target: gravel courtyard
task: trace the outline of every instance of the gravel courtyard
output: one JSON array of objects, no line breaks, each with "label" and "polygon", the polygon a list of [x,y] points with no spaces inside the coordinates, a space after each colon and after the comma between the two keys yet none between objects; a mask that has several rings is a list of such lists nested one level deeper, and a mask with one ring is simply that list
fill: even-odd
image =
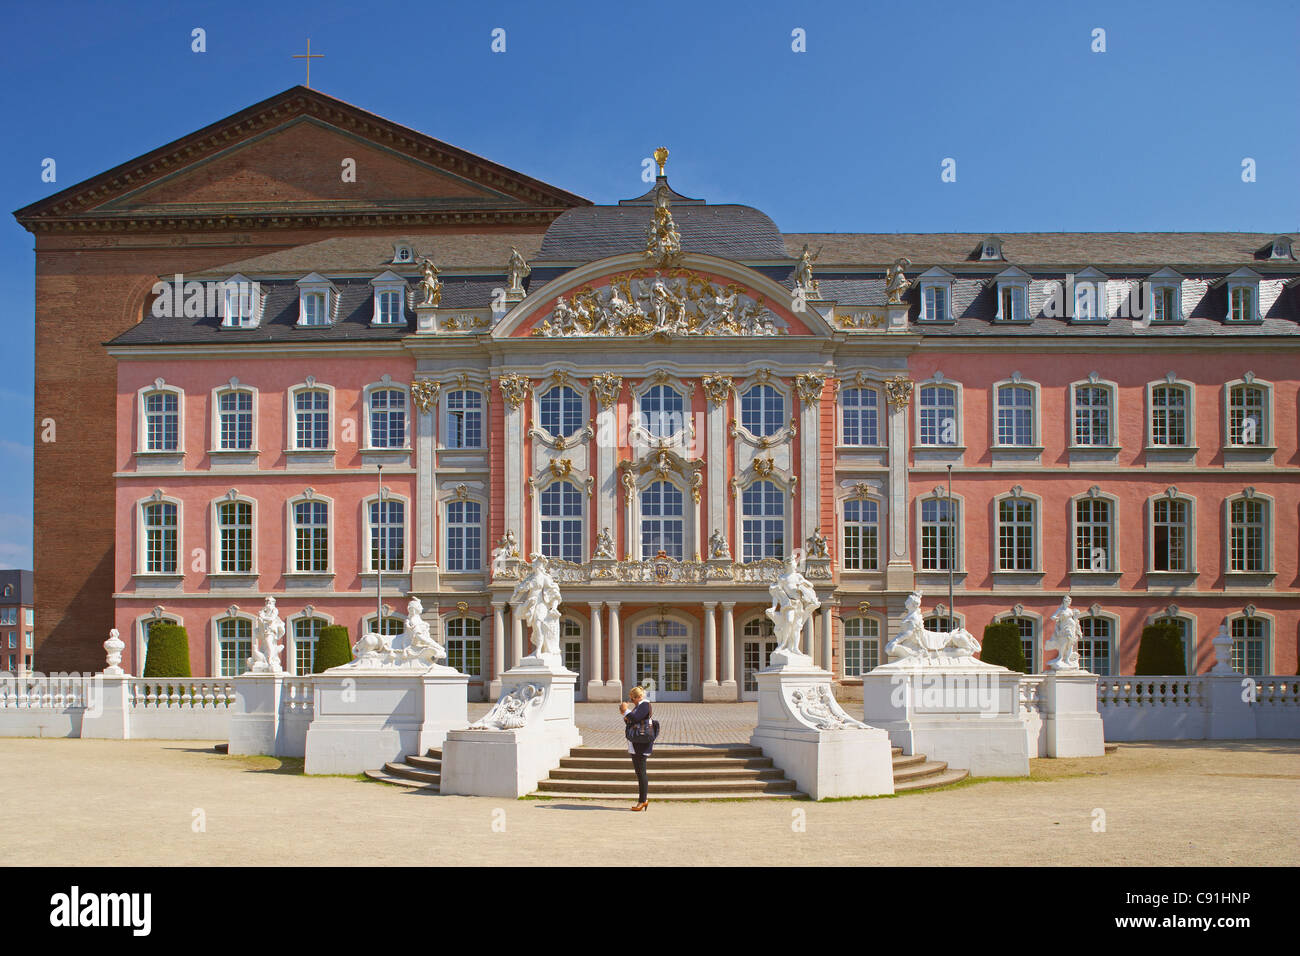
[{"label": "gravel courtyard", "polygon": [[802,801],[652,802],[646,814],[627,813],[628,801],[518,800],[430,795],[352,777],[302,777],[300,761],[219,756],[209,742],[0,739],[0,802],[25,809],[22,821],[0,835],[0,859],[10,865],[395,864],[624,864],[631,852],[649,864],[804,864],[1243,865],[1299,863],[1300,741],[1275,741],[1127,744],[1104,758],[1033,761],[1031,779],[977,782],[941,791],[818,804]]}]

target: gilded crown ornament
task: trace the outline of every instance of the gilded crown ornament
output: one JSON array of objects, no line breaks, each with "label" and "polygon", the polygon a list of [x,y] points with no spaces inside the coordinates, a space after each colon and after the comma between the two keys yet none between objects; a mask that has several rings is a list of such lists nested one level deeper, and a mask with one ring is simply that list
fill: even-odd
[{"label": "gilded crown ornament", "polygon": [[622,386],[622,377],[612,372],[606,372],[595,376],[591,380],[593,389],[601,408],[608,409],[616,402]]},{"label": "gilded crown ornament", "polygon": [[429,412],[437,402],[441,383],[428,380],[419,380],[411,383],[410,388],[410,394],[413,402],[421,412]]},{"label": "gilded crown ornament", "polygon": [[665,175],[665,168],[669,155],[669,148],[661,146],[655,149],[653,153],[654,159],[658,167],[658,175],[661,177]]},{"label": "gilded crown ornament", "polygon": [[796,376],[796,389],[805,404],[814,404],[819,402],[827,380],[826,376],[817,372],[808,372]]},{"label": "gilded crown ornament", "polygon": [[900,376],[888,379],[884,383],[888,402],[893,408],[900,409],[908,406],[914,383],[909,379]]},{"label": "gilded crown ornament", "polygon": [[719,405],[723,404],[734,387],[734,382],[731,377],[720,374],[703,376],[703,387],[708,401],[714,405]]},{"label": "gilded crown ornament", "polygon": [[517,409],[532,391],[532,383],[526,376],[516,373],[507,373],[499,378],[499,383],[503,397],[506,402],[511,409]]}]

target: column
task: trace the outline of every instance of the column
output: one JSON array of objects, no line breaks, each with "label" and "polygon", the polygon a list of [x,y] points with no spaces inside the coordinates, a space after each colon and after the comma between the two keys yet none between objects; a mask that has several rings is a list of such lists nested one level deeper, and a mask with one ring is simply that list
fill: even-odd
[{"label": "column", "polygon": [[518,608],[511,605],[511,634],[512,654],[511,665],[517,667],[523,656],[523,621]]},{"label": "column", "polygon": [[720,695],[726,695],[726,699],[733,700],[737,699],[737,687],[734,674],[735,652],[734,619],[735,602],[723,602],[722,655],[721,682],[719,690]]},{"label": "column", "polygon": [[609,660],[608,669],[609,677],[605,683],[606,688],[612,689],[605,692],[607,697],[612,693],[614,699],[622,699],[621,646],[620,623],[620,602],[606,602],[609,609]]},{"label": "column", "polygon": [[591,651],[589,656],[588,671],[589,677],[586,687],[586,700],[590,701],[603,698],[601,692],[604,688],[602,661],[602,602],[588,602],[591,622],[590,631],[590,643]]},{"label": "column", "polygon": [[505,643],[504,602],[493,602],[493,629],[492,662],[491,672],[492,678],[489,691],[489,699],[495,699],[500,696],[501,675],[504,669]]},{"label": "column", "polygon": [[821,609],[821,667],[834,675],[833,662],[833,627],[831,606],[824,600]]},{"label": "column", "polygon": [[702,698],[705,702],[721,699],[718,694],[717,669],[717,655],[716,602],[707,602],[703,604],[705,613],[704,618],[705,626],[703,640]]},{"label": "column", "polygon": [[817,654],[815,628],[815,617],[810,615],[805,623],[802,644],[802,650],[815,663]]},{"label": "column", "polygon": [[910,559],[907,472],[908,449],[907,436],[908,395],[896,400],[891,397],[888,402],[888,464],[889,470],[888,487],[889,559],[886,569],[886,589],[893,591],[911,591],[915,584],[914,569]]}]

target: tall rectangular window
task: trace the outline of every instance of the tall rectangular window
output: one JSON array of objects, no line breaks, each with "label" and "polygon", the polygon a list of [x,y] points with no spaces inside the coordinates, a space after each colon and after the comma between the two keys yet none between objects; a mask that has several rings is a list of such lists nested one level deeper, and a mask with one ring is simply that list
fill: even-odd
[{"label": "tall rectangular window", "polygon": [[583,553],[582,494],[576,486],[569,482],[559,481],[548,485],[539,496],[540,508],[541,551],[546,556],[581,564]]},{"label": "tall rectangular window", "polygon": [[482,672],[481,625],[478,620],[471,618],[455,618],[447,622],[447,648],[448,656],[447,665],[464,674],[474,677],[480,676]]},{"label": "tall rectangular window", "polygon": [[923,300],[926,320],[935,321],[946,321],[949,317],[947,289],[943,286],[926,286],[923,295]]},{"label": "tall rectangular window", "polygon": [[241,390],[221,393],[218,397],[220,442],[220,450],[248,450],[253,448],[253,397],[251,392]]},{"label": "tall rectangular window", "polygon": [[1262,388],[1245,385],[1236,385],[1231,388],[1229,406],[1229,444],[1234,445],[1263,445],[1265,395]]},{"label": "tall rectangular window", "polygon": [[1085,498],[1075,502],[1075,571],[1111,571],[1112,544],[1110,536],[1112,514],[1110,502],[1104,499]]},{"label": "tall rectangular window", "polygon": [[326,305],[326,295],[322,293],[303,293],[301,299],[301,317],[300,324],[307,326],[322,326],[328,324]]},{"label": "tall rectangular window", "polygon": [[294,503],[295,535],[295,572],[323,573],[329,570],[329,539],[328,506],[325,502],[309,501]]},{"label": "tall rectangular window", "polygon": [[1008,321],[1023,321],[1026,317],[1026,309],[1025,288],[1018,285],[1006,285],[1001,288],[1000,302],[1001,306],[1001,319]]},{"label": "tall rectangular window", "polygon": [[481,570],[482,554],[482,527],[481,506],[478,502],[466,501],[449,502],[446,509],[447,527],[447,571],[452,572],[469,572]]},{"label": "tall rectangular window", "polygon": [[315,673],[315,652],[322,627],[325,626],[325,620],[318,618],[298,618],[294,622],[295,656],[295,673],[300,676]]},{"label": "tall rectangular window", "polygon": [[921,540],[922,571],[947,571],[955,568],[956,514],[955,502],[945,498],[929,498],[922,501]]},{"label": "tall rectangular window", "polygon": [[145,394],[146,450],[151,451],[177,451],[179,446],[179,405],[177,393],[169,391],[156,391]]},{"label": "tall rectangular window", "polygon": [[844,502],[843,545],[843,566],[845,570],[876,570],[878,566],[878,503],[868,499],[849,499]]},{"label": "tall rectangular window", "polygon": [[934,385],[921,386],[919,400],[920,430],[920,445],[943,445],[952,446],[957,444],[957,424],[956,389],[948,386]]},{"label": "tall rectangular window", "polygon": [[1107,387],[1090,385],[1075,387],[1075,427],[1074,440],[1076,445],[1097,446],[1107,446],[1112,443],[1111,429],[1110,391]]},{"label": "tall rectangular window", "polygon": [[842,443],[848,446],[875,446],[879,444],[878,423],[878,392],[871,388],[856,388],[843,391],[840,397],[842,424]]},{"label": "tall rectangular window", "polygon": [[1152,322],[1165,322],[1178,321],[1180,317],[1178,313],[1177,290],[1171,286],[1155,287],[1152,294],[1152,305],[1153,311]]},{"label": "tall rectangular window", "polygon": [[1033,390],[1027,386],[1009,385],[997,388],[997,441],[1000,446],[1028,446],[1033,444]]},{"label": "tall rectangular window", "polygon": [[403,501],[371,502],[369,506],[370,524],[370,571],[399,572],[404,569],[405,561],[404,543],[405,539],[404,517],[405,509]]},{"label": "tall rectangular window", "polygon": [[1081,668],[1097,675],[1106,676],[1110,675],[1111,651],[1111,623],[1109,619],[1098,617],[1085,617],[1080,619],[1081,636],[1077,646]]},{"label": "tall rectangular window", "polygon": [[234,677],[244,673],[248,660],[251,656],[252,632],[252,620],[241,618],[228,618],[218,622],[220,657],[220,677]]},{"label": "tall rectangular window", "polygon": [[1034,543],[1034,503],[1031,499],[1010,498],[999,501],[999,571],[1033,571],[1035,566]]},{"label": "tall rectangular window", "polygon": [[452,449],[481,448],[483,443],[483,425],[482,396],[478,391],[454,390],[447,394],[445,407],[447,419],[445,446]]},{"label": "tall rectangular window", "polygon": [[1232,288],[1230,293],[1231,305],[1230,315],[1232,321],[1248,322],[1254,320],[1254,288],[1247,286],[1237,286]]},{"label": "tall rectangular window", "polygon": [[684,558],[684,500],[682,491],[668,481],[656,481],[641,492],[641,522],[642,560],[654,559],[661,549],[668,557],[680,560]]},{"label": "tall rectangular window", "polygon": [[845,618],[844,625],[844,677],[860,677],[869,672],[879,665],[879,623],[876,619],[867,617]]},{"label": "tall rectangular window", "polygon": [[370,439],[372,448],[404,448],[406,441],[406,403],[405,392],[398,389],[381,389],[371,392],[369,401],[370,415]]},{"label": "tall rectangular window", "polygon": [[296,392],[294,396],[296,449],[328,449],[330,444],[329,421],[329,393],[321,388]]},{"label": "tall rectangular window", "polygon": [[168,503],[152,503],[144,506],[146,573],[177,574],[177,510],[175,505]]},{"label": "tall rectangular window", "polygon": [[1233,619],[1231,624],[1232,648],[1232,665],[1234,670],[1243,675],[1258,676],[1266,673],[1267,661],[1267,643],[1266,620],[1254,617],[1238,617]]},{"label": "tall rectangular window", "polygon": [[1190,570],[1188,543],[1190,539],[1188,503],[1184,500],[1163,498],[1155,501],[1152,506],[1152,518],[1153,570],[1183,572]]},{"label": "tall rectangular window", "polygon": [[746,488],[742,494],[742,562],[748,562],[771,558],[780,558],[784,556],[785,504],[785,493],[772,482],[759,481]]},{"label": "tall rectangular window", "polygon": [[232,573],[251,573],[253,564],[253,532],[252,505],[247,502],[226,502],[218,505],[218,517],[220,552],[220,571]]},{"label": "tall rectangular window", "polygon": [[1230,570],[1236,572],[1267,572],[1266,551],[1266,509],[1263,500],[1240,498],[1231,502],[1230,557]]},{"label": "tall rectangular window", "polygon": [[1154,446],[1182,446],[1187,444],[1187,415],[1188,397],[1185,389],[1177,386],[1167,385],[1153,387],[1151,391],[1152,403],[1151,439]]},{"label": "tall rectangular window", "polygon": [[378,322],[382,324],[397,324],[402,322],[404,318],[403,301],[403,293],[399,290],[380,291],[377,296],[378,314]]}]

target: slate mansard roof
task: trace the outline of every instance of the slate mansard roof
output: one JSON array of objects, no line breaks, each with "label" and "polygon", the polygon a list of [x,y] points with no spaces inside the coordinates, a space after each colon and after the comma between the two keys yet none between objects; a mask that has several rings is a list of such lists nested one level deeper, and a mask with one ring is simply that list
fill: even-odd
[{"label": "slate mansard roof", "polygon": [[[685,252],[706,254],[743,263],[792,290],[795,260],[806,243],[818,255],[813,267],[822,299],[836,303],[840,312],[884,305],[886,269],[898,258],[908,258],[910,331],[929,336],[1285,336],[1300,334],[1300,263],[1269,257],[1275,235],[1259,233],[1000,233],[1001,259],[980,259],[985,234],[781,233],[770,217],[747,205],[712,205],[670,191],[672,213]],[[260,282],[267,295],[262,321],[256,329],[223,329],[218,318],[161,318],[151,315],[109,345],[394,341],[415,331],[414,303],[419,284],[418,265],[392,265],[393,239],[381,236],[343,236],[247,259],[193,278],[222,279],[238,273]],[[506,286],[505,263],[514,247],[534,266],[525,287],[530,293],[581,264],[644,250],[653,204],[653,191],[615,205],[575,207],[560,214],[543,235],[516,232],[420,235],[407,238],[418,256],[428,255],[444,270],[441,308],[486,310],[492,304],[494,291]],[[1184,279],[1183,321],[1143,330],[1127,317],[1088,323],[1044,315],[1049,283],[1093,267],[1109,280],[1112,316],[1117,293],[1170,268]],[[313,271],[331,279],[340,292],[335,322],[327,326],[298,328],[298,280]],[[408,280],[406,326],[373,326],[373,290],[368,281],[390,268]],[[1244,266],[1260,276],[1259,321],[1229,325],[1226,277]],[[952,274],[949,323],[919,322],[919,276],[934,267]],[[1029,275],[1028,322],[997,323],[997,275],[1015,267]]]}]

